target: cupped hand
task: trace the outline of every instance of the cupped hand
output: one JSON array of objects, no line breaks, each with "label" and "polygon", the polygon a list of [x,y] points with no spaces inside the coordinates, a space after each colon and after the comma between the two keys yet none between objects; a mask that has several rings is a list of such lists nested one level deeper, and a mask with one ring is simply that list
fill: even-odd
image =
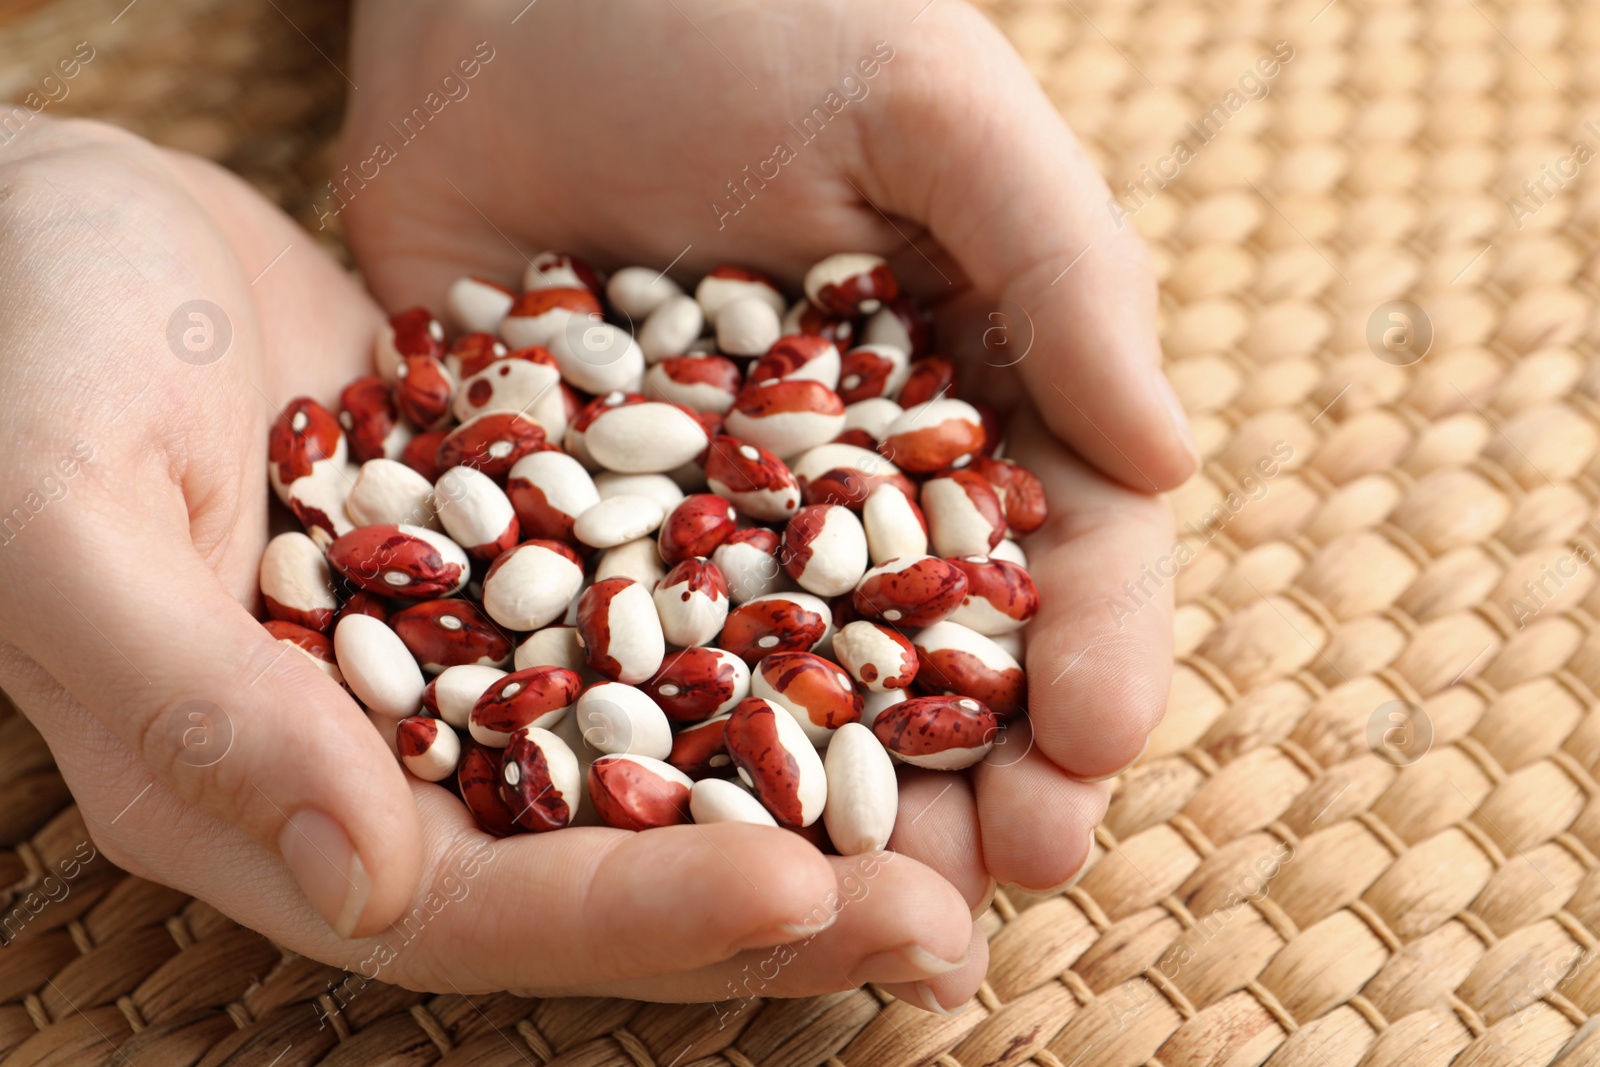
[{"label": "cupped hand", "polygon": [[460,5],[358,3],[350,71],[352,91],[340,174],[317,208],[325,224],[337,218],[377,299],[389,306],[432,305],[459,274],[481,273],[516,285],[528,257],[548,248],[576,253],[608,268],[638,263],[689,281],[722,262],[765,270],[795,291],[808,265],[836,250],[881,252],[912,291],[938,305],[943,349],[965,360],[963,395],[985,394],[1013,410],[1010,453],[1045,477],[1056,517],[1027,546],[1045,606],[1029,635],[1030,717],[972,777],[907,774],[896,848],[941,870],[977,906],[995,878],[1034,887],[1058,885],[1080,868],[1107,796],[1098,780],[1133,762],[1164,708],[1170,667],[1170,587],[1140,569],[1171,554],[1171,519],[1153,494],[1179,484],[1198,464],[1182,412],[1159,367],[1153,279],[1140,241],[1110,208],[1110,193],[1016,54],[984,17],[956,0],[897,0],[868,4],[818,0],[772,6],[716,0],[578,2],[574,0],[484,0]]},{"label": "cupped hand", "polygon": [[266,430],[286,400],[303,393],[333,404],[341,384],[368,369],[378,309],[311,239],[229,174],[104,126],[38,121],[0,153],[0,255],[8,283],[0,309],[0,384],[13,443],[0,467],[0,684],[47,739],[98,848],[121,867],[190,892],[295,951],[357,972],[333,997],[345,1005],[373,978],[427,991],[612,992],[657,999],[725,1000],[833,990],[858,981],[957,983],[962,998],[978,985],[986,957],[962,897],[925,865],[905,856],[828,859],[787,831],[741,825],[685,826],[639,835],[597,827],[496,841],[477,829],[461,804],[438,787],[409,780],[358,705],[306,657],[273,641],[250,612],[267,525]]}]

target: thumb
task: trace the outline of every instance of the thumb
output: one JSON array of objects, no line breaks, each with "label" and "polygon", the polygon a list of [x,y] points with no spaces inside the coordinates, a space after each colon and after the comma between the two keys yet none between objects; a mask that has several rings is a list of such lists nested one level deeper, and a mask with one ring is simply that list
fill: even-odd
[{"label": "thumb", "polygon": [[[1007,42],[985,18],[964,5],[939,6],[926,16],[965,23],[942,39],[959,42],[962,51],[943,63],[895,64],[896,90],[866,141],[869,164],[864,190],[887,212],[923,220],[978,290],[990,299],[1004,299],[997,323],[1008,335],[1004,353],[989,356],[996,366],[1006,366],[1028,351],[1016,366],[1051,430],[1107,474],[1144,493],[1171,489],[1190,475],[1198,464],[1198,453],[1179,402],[1161,372],[1156,323],[1156,284],[1142,243],[1082,148]],[[941,150],[927,151],[931,126]],[[951,90],[964,76],[972,91]]]},{"label": "thumb", "polygon": [[229,593],[189,541],[187,529],[147,504],[140,512],[114,508],[91,523],[51,523],[50,537],[29,537],[24,566],[10,569],[17,593],[3,613],[8,638],[46,670],[182,797],[234,823],[284,860],[319,913],[341,937],[363,936],[385,927],[408,905],[421,873],[420,827],[403,773],[357,704],[303,653],[274,639]]}]

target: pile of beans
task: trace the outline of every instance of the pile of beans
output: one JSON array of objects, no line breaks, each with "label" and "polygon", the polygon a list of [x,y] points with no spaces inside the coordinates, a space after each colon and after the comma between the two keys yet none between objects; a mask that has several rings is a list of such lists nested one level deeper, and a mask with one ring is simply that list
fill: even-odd
[{"label": "pile of beans", "polygon": [[632,266],[603,279],[578,258],[547,252],[529,264],[521,294],[479,277],[459,278],[445,298],[455,337],[424,307],[395,313],[375,338],[376,372],[345,387],[337,416],[310,398],[292,400],[270,430],[269,483],[305,528],[270,540],[259,570],[268,628],[350,689],[414,776],[453,788],[486,832],[502,835],[600,823],[633,831],[680,823],[734,820],[785,826],[845,855],[883,848],[897,815],[896,762],[951,772],[979,762],[1027,699],[1018,632],[1039,606],[1017,537],[1040,528],[1047,511],[1037,476],[1005,458],[995,412],[956,398],[953,362],[931,352],[931,320],[877,255],[840,253],[815,264],[792,307],[769,279],[739,267],[716,268],[689,294],[659,272]]}]

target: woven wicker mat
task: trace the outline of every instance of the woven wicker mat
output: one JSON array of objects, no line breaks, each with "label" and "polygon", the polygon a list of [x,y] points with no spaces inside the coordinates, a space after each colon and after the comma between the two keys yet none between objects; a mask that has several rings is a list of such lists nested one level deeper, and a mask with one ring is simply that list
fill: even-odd
[{"label": "woven wicker mat", "polygon": [[[1175,581],[1179,656],[1170,709],[1141,764],[1121,780],[1085,877],[1065,893],[1041,897],[1002,891],[985,919],[994,963],[978,999],[948,1020],[889,1003],[869,989],[814,1001],[763,1003],[723,1030],[705,1006],[421,995],[374,985],[322,1030],[312,1003],[340,974],[283,952],[203,904],[96,864],[0,955],[0,1053],[3,1063],[589,1065],[903,1064],[1222,1065],[1599,1064],[1600,815],[1600,641],[1591,522],[1600,496],[1600,366],[1594,348],[1600,190],[1583,163],[1599,149],[1600,6],[1527,0],[1007,1],[991,9],[1111,177],[1130,220],[1150,239],[1163,281],[1163,330],[1172,373],[1209,461],[1174,498],[1184,540],[1133,584],[1125,608]],[[0,94],[18,99],[82,38],[98,50],[56,112],[97,115],[230,164],[302,218],[325,164],[345,85],[321,53],[342,55],[344,10],[318,1],[0,0]],[[10,911],[84,840],[84,828],[36,733],[16,714],[0,722],[0,865]]]}]

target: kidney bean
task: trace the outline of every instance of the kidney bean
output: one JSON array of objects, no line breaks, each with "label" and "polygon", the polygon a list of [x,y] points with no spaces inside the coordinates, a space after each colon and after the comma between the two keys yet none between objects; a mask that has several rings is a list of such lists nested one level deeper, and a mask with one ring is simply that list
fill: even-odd
[{"label": "kidney bean", "polygon": [[920,359],[931,351],[933,344],[933,322],[931,314],[909,295],[902,295],[886,304],[871,315],[862,331],[861,344],[884,344],[896,347],[907,353],[911,359]]},{"label": "kidney bean", "polygon": [[1018,661],[991,639],[957,623],[944,620],[921,631],[912,639],[921,661],[916,685],[925,692],[974,697],[1001,719],[1008,719],[1023,711],[1027,702],[1027,679]]},{"label": "kidney bean", "polygon": [[896,704],[878,714],[872,727],[873,733],[887,750],[911,765],[934,770],[959,770],[974,765],[986,755],[999,733],[999,718],[978,700],[963,696],[931,696],[909,699]]},{"label": "kidney bean", "polygon": [[707,493],[689,494],[674,508],[661,525],[658,543],[661,558],[670,566],[695,557],[708,557],[736,528],[738,515],[732,504],[722,497]]},{"label": "kidney bean", "polygon": [[603,498],[580,514],[574,524],[574,534],[579,541],[594,548],[609,548],[650,535],[662,525],[664,514],[659,504],[649,497],[629,494],[622,494]]},{"label": "kidney bean", "polygon": [[603,550],[595,567],[594,581],[600,581],[610,578],[628,578],[651,590],[665,576],[666,567],[661,559],[656,539],[646,536]]},{"label": "kidney bean", "polygon": [[854,606],[862,617],[904,627],[930,626],[946,618],[960,606],[967,592],[966,576],[962,571],[945,560],[930,556],[900,557],[867,571],[855,589]]},{"label": "kidney bean", "polygon": [[544,728],[528,727],[515,733],[502,753],[499,776],[500,797],[519,826],[533,832],[544,832],[562,828],[571,822],[578,806],[582,777],[576,755],[559,737]]},{"label": "kidney bean", "polygon": [[[490,331],[471,331],[460,334],[450,342],[443,358],[446,367],[457,381],[462,383],[495,363],[508,357],[511,350]],[[452,400],[453,408],[460,400],[459,392]]]},{"label": "kidney bean", "polygon": [[326,553],[331,567],[360,588],[380,595],[418,600],[451,596],[464,587],[469,576],[469,561],[464,551],[446,536],[417,526],[402,524],[385,524],[360,527],[342,535],[331,543]]},{"label": "kidney bean", "polygon": [[599,301],[587,288],[574,286],[555,286],[529,289],[516,298],[499,326],[500,336],[513,347],[537,346],[548,347],[565,331],[573,318],[599,317],[602,313]]},{"label": "kidney bean", "polygon": [[728,500],[749,518],[768,522],[785,521],[799,508],[801,495],[798,483],[787,465],[771,453],[727,435],[712,438],[704,466],[707,483],[713,493]]},{"label": "kidney bean", "polygon": [[948,619],[992,638],[1017,631],[1032,618],[1039,608],[1040,598],[1034,582],[1026,570],[1017,564],[985,556],[950,557],[949,561],[967,576],[968,592],[961,605]]},{"label": "kidney bean", "polygon": [[805,276],[805,291],[810,301],[823,311],[842,316],[871,315],[899,295],[899,284],[887,263],[881,256],[863,253],[839,253],[827,257],[813,265]]},{"label": "kidney bean", "polygon": [[944,356],[927,356],[912,363],[906,380],[899,393],[897,398],[902,407],[909,408],[940,399],[955,399],[957,395],[956,388],[956,368],[953,361]]},{"label": "kidney bean", "polygon": [[706,319],[700,304],[693,298],[683,295],[676,295],[661,303],[643,319],[636,336],[647,365],[684,356],[691,352],[705,326]]},{"label": "kidney bean", "polygon": [[409,440],[401,452],[400,461],[406,466],[420,474],[430,486],[435,482],[444,469],[436,463],[438,447],[448,435],[447,431],[439,430],[418,433]]},{"label": "kidney bean", "polygon": [[904,688],[912,683],[917,674],[919,663],[916,651],[911,641],[896,630],[865,620],[857,620],[840,627],[833,638],[832,651],[839,664],[869,692]]},{"label": "kidney bean", "polygon": [[369,711],[393,719],[401,719],[415,714],[421,706],[424,683],[420,669],[401,639],[384,623],[363,615],[351,615],[341,619],[334,632],[333,645],[335,657],[347,685]]},{"label": "kidney bean", "polygon": [[769,655],[760,660],[751,675],[751,694],[769,701],[792,715],[812,744],[818,747],[827,747],[835,731],[844,724],[860,721],[862,702],[850,676],[841,668],[817,655],[806,652],[784,652]]},{"label": "kidney bean", "polygon": [[552,450],[534,452],[517,460],[508,473],[506,495],[515,512],[522,536],[534,539],[568,541],[575,539],[574,527],[578,516],[601,500],[594,481],[580,463],[565,453]]},{"label": "kidney bean", "polygon": [[721,308],[714,324],[718,350],[728,355],[743,357],[759,356],[775,343],[781,335],[780,314],[766,301],[756,297],[741,297],[730,302]]},{"label": "kidney bean", "polygon": [[517,544],[521,527],[509,498],[489,476],[471,467],[455,467],[443,472],[433,488],[433,500],[446,531],[472,558],[491,561]]},{"label": "kidney bean", "polygon": [[514,667],[519,670],[535,666],[560,666],[584,676],[586,681],[597,680],[590,673],[578,637],[576,625],[551,625],[535,631],[517,646],[513,660]]},{"label": "kidney bean", "polygon": [[436,674],[451,666],[467,664],[502,667],[510,661],[513,649],[511,640],[491,622],[476,605],[467,600],[447,599],[418,603],[395,613],[387,621],[426,673]]},{"label": "kidney bean", "polygon": [[364,614],[386,622],[391,612],[388,604],[384,598],[372,593],[359,589],[351,593],[341,606],[335,620],[335,624],[347,614]]},{"label": "kidney bean", "polygon": [[446,668],[425,687],[422,701],[423,707],[456,729],[467,729],[473,707],[491,684],[507,675],[507,671],[494,667],[475,664],[462,664]]},{"label": "kidney bean", "polygon": [[663,760],[669,755],[671,747],[671,730],[664,712],[641,690],[632,685],[616,682],[603,682],[587,687],[579,697],[574,709],[579,727],[587,744],[604,753],[615,754],[630,753]]},{"label": "kidney bean", "polygon": [[704,778],[695,781],[690,796],[690,810],[695,824],[706,824],[725,822],[737,822],[776,827],[777,823],[760,801],[748,791],[732,781],[720,778]]},{"label": "kidney bean", "polygon": [[955,470],[927,480],[922,486],[921,502],[934,551],[941,556],[987,555],[1006,534],[1006,523],[1000,499],[990,483],[975,471]]},{"label": "kidney bean", "polygon": [[877,453],[850,444],[829,443],[810,449],[793,461],[792,467],[807,504],[835,504],[858,510],[862,508],[867,497],[881,485],[892,485],[910,497],[915,497],[915,486],[894,464]]},{"label": "kidney bean", "polygon": [[895,485],[883,484],[874,489],[862,506],[862,521],[869,551],[869,560],[875,568],[898,558],[919,557],[928,554],[929,545],[928,527],[922,509]]},{"label": "kidney bean", "polygon": [[729,589],[730,602],[735,605],[791,587],[792,583],[786,574],[778,557],[780,536],[772,530],[757,528],[736,530],[712,553],[712,559],[722,572]]},{"label": "kidney bean", "polygon": [[641,387],[646,360],[638,343],[630,333],[600,319],[597,314],[581,319],[574,317],[559,334],[548,342],[548,347],[557,360],[564,380],[574,387],[596,395],[618,390],[636,391]]},{"label": "kidney bean", "polygon": [[495,332],[513,305],[515,296],[510,289],[494,281],[476,276],[462,276],[452,283],[445,298],[446,311],[461,330]]},{"label": "kidney bean", "polygon": [[599,272],[581,258],[560,251],[545,251],[534,256],[525,269],[523,279],[523,290],[580,288],[588,290],[597,300],[606,290],[606,285]]},{"label": "kidney bean", "polygon": [[578,624],[579,639],[590,667],[605,678],[633,685],[653,677],[664,659],[665,644],[660,622],[648,587],[626,578],[609,578],[595,583],[583,592],[578,601]]},{"label": "kidney bean", "polygon": [[664,637],[669,643],[684,647],[703,645],[711,641],[721,630],[729,609],[726,583],[715,565],[702,556],[678,562],[655,586],[653,597]]},{"label": "kidney bean", "polygon": [[829,838],[841,855],[856,855],[884,850],[893,831],[898,810],[898,783],[892,760],[871,729],[858,723],[848,723],[837,729],[828,748],[824,762],[827,790],[824,822]]},{"label": "kidney bean", "polygon": [[699,281],[695,291],[695,298],[700,305],[708,322],[714,326],[721,309],[741,298],[753,297],[767,303],[777,316],[784,314],[785,306],[782,294],[772,282],[760,273],[741,267],[724,265],[717,267]]},{"label": "kidney bean", "polygon": [[584,683],[576,672],[556,666],[535,666],[513,672],[492,682],[473,705],[468,718],[469,731],[476,742],[491,748],[506,748],[513,734],[526,727],[552,729],[573,706]]},{"label": "kidney bean", "polygon": [[646,400],[639,403],[609,408],[599,413],[585,430],[585,443],[592,458],[606,469],[623,473],[659,473],[669,471],[692,461],[707,445],[708,439],[704,430],[691,412],[675,404]]},{"label": "kidney bean", "polygon": [[289,402],[270,428],[268,442],[269,480],[279,499],[288,504],[291,484],[319,472],[335,473],[345,468],[348,446],[338,420],[312,398],[300,397]]},{"label": "kidney bean", "polygon": [[732,769],[732,761],[725,746],[725,726],[731,715],[724,713],[703,721],[686,726],[674,735],[671,749],[667,758],[668,763],[693,780],[722,776]]},{"label": "kidney bean", "polygon": [[613,307],[631,320],[642,320],[670,299],[683,296],[683,290],[663,272],[640,266],[628,266],[612,274],[605,286],[606,296]]},{"label": "kidney bean", "polygon": [[397,369],[396,404],[403,415],[424,430],[433,430],[445,427],[451,418],[451,401],[457,384],[441,358],[431,355],[413,355],[404,357]]},{"label": "kidney bean", "polygon": [[818,308],[807,299],[803,298],[790,306],[782,321],[782,331],[784,335],[801,334],[826,338],[842,351],[852,346],[856,333],[856,320],[849,316],[835,316]]},{"label": "kidney bean", "polygon": [[867,542],[860,520],[846,507],[819,503],[800,508],[786,525],[781,550],[786,572],[805,590],[823,597],[837,596],[854,588],[866,571],[868,562]]},{"label": "kidney bean", "polygon": [[583,581],[583,564],[574,551],[560,541],[528,540],[498,556],[484,576],[482,598],[485,610],[494,621],[511,630],[526,631],[539,629],[562,617],[573,598],[579,594]]},{"label": "kidney bean", "polygon": [[666,762],[633,754],[602,755],[589,766],[587,778],[589,795],[601,819],[606,825],[619,829],[639,831],[653,828],[683,824],[690,821],[689,799],[693,780]]},{"label": "kidney bean", "polygon": [[908,688],[880,691],[867,690],[863,695],[863,709],[861,723],[870,728],[875,724],[876,719],[883,711],[910,698],[911,694]]},{"label": "kidney bean", "polygon": [[544,431],[536,422],[518,413],[498,411],[479,415],[458,426],[439,443],[435,462],[443,469],[464,466],[478,470],[498,482],[506,479],[512,466],[524,456],[548,448]]},{"label": "kidney bean", "polygon": [[847,417],[850,406],[869,400],[880,400],[892,404],[896,403],[891,398],[898,395],[910,372],[909,359],[903,349],[889,344],[867,344],[849,350],[842,358],[838,391],[842,400],[847,404]]},{"label": "kidney bean", "polygon": [[806,593],[793,592],[768,594],[752,598],[731,610],[718,641],[718,646],[740,656],[748,664],[754,664],[766,655],[783,651],[810,651],[831,634],[831,613],[825,601]]},{"label": "kidney bean", "polygon": [[697,646],[667,654],[659,671],[639,687],[659,705],[670,721],[678,724],[693,723],[724,714],[751,693],[751,670],[742,658],[726,650]]},{"label": "kidney bean", "polygon": [[809,380],[818,382],[829,390],[837,390],[840,378],[841,360],[838,348],[826,338],[810,335],[794,334],[779,337],[751,367],[747,379],[748,386],[761,386],[772,382]]},{"label": "kidney bean", "polygon": [[553,358],[542,348],[519,349],[518,354],[539,353],[544,359],[514,358],[509,356],[497,360],[462,380],[451,401],[452,412],[463,424],[485,414],[519,415],[537,425],[548,440],[561,440],[568,426],[564,397],[560,389],[560,373]]},{"label": "kidney bean", "polygon": [[994,486],[1002,501],[1010,532],[1018,536],[1025,536],[1038,530],[1048,518],[1048,508],[1043,484],[1035,473],[1012,461],[979,457],[974,460],[971,468]]},{"label": "kidney bean", "polygon": [[970,404],[952,399],[937,399],[913,406],[906,406],[904,413],[889,426],[879,451],[903,469],[915,474],[934,473],[976,454],[984,444],[984,431],[981,416]]},{"label": "kidney bean", "polygon": [[463,744],[456,772],[458,789],[463,800],[478,826],[493,836],[505,837],[522,831],[513,816],[513,811],[503,798],[500,787],[500,760],[503,753],[469,741]]},{"label": "kidney bean", "polygon": [[337,664],[332,642],[326,635],[289,621],[268,619],[262,625],[274,639],[292,646],[310,659],[312,663],[335,681],[344,684],[344,678]]},{"label": "kidney bean", "polygon": [[399,462],[380,458],[362,464],[345,499],[345,512],[356,526],[403,524],[442,530],[433,501],[433,486],[417,472]]},{"label": "kidney bean", "polygon": [[271,618],[295,623],[318,632],[328,632],[339,606],[333,592],[331,574],[323,552],[309,536],[295,532],[285,532],[268,541],[259,569],[259,582],[266,611]]},{"label": "kidney bean", "polygon": [[644,395],[652,399],[676,404],[695,412],[723,414],[731,407],[742,385],[742,376],[736,364],[720,355],[680,356],[661,359],[648,369],[644,379]]},{"label": "kidney bean", "polygon": [[798,722],[789,712],[767,700],[752,696],[735,707],[725,728],[726,747],[740,775],[780,826],[809,826],[821,816],[828,792],[821,758]]},{"label": "kidney bean", "polygon": [[412,429],[401,419],[391,386],[376,375],[367,375],[354,380],[341,392],[339,422],[345,434],[349,454],[357,463],[380,458],[397,459],[412,436]]},{"label": "kidney bean", "polygon": [[411,307],[391,315],[383,326],[379,327],[374,339],[374,361],[378,373],[384,380],[393,382],[397,379],[399,368],[407,356],[429,356],[440,359],[443,355],[445,334],[442,324],[424,307]]},{"label": "kidney bean", "polygon": [[443,780],[456,772],[461,752],[460,741],[454,731],[438,719],[424,716],[411,716],[399,721],[396,732],[396,746],[402,763],[411,774],[425,781],[436,782]]},{"label": "kidney bean", "polygon": [[726,415],[727,433],[767,450],[785,460],[832,440],[844,427],[844,404],[837,394],[820,382],[809,380],[778,380],[759,385],[746,386]]}]

